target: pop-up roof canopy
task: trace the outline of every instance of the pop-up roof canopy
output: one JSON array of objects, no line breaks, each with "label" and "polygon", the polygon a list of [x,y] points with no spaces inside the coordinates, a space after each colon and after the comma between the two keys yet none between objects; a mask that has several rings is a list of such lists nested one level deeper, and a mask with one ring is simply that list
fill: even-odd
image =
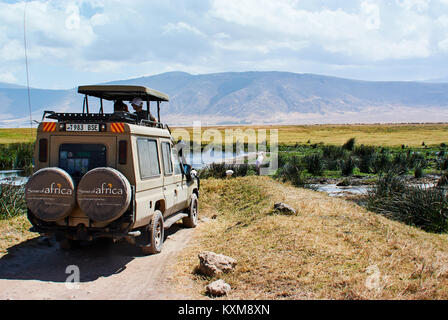
[{"label": "pop-up roof canopy", "polygon": [[129,101],[139,96],[143,101],[169,101],[169,97],[165,94],[155,90],[143,86],[123,85],[90,85],[86,86],[78,86],[78,93],[96,97],[107,100],[122,100]]}]

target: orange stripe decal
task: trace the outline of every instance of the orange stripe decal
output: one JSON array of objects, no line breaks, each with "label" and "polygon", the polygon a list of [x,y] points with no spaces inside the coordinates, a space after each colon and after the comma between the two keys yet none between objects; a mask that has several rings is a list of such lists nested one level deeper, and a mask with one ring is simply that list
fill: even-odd
[{"label": "orange stripe decal", "polygon": [[124,133],[124,123],[111,123],[111,131],[115,133]]},{"label": "orange stripe decal", "polygon": [[42,130],[44,132],[51,132],[56,131],[56,122],[43,122],[42,125],[43,123]]}]

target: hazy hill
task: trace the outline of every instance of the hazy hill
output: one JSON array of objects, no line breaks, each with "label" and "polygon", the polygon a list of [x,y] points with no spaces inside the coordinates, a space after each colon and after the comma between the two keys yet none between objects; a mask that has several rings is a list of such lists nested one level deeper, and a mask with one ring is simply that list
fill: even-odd
[{"label": "hazy hill", "polygon": [[[182,72],[170,72],[152,76],[109,82],[111,84],[131,84],[147,86],[169,94],[171,100],[169,104],[162,104],[162,118],[172,124],[191,124],[193,120],[202,120],[203,124],[238,123],[342,123],[365,122],[421,122],[448,121],[448,83],[406,82],[374,82],[351,80],[311,74],[299,74],[283,72],[257,72],[225,73],[194,75]],[[77,111],[82,110],[82,97],[74,90],[49,90],[31,89],[32,108],[37,112],[50,109]],[[0,124],[7,125],[5,121],[27,117],[26,88],[7,88],[0,85]]]}]

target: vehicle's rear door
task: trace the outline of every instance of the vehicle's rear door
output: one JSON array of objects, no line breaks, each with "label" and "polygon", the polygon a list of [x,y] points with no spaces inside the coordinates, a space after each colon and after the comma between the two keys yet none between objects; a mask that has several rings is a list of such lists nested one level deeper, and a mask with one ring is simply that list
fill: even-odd
[{"label": "vehicle's rear door", "polygon": [[188,195],[188,187],[186,183],[186,178],[182,175],[181,164],[179,158],[177,149],[172,147],[171,150],[172,160],[174,167],[174,177],[177,192],[177,196],[176,201],[175,210],[178,211],[185,209],[187,205]]},{"label": "vehicle's rear door", "polygon": [[162,163],[164,179],[163,191],[166,203],[166,209],[164,215],[165,217],[175,212],[176,210],[176,204],[178,201],[178,192],[176,184],[175,177],[173,170],[173,164],[171,156],[171,144],[170,140],[166,139],[160,139],[160,152],[162,156]]}]

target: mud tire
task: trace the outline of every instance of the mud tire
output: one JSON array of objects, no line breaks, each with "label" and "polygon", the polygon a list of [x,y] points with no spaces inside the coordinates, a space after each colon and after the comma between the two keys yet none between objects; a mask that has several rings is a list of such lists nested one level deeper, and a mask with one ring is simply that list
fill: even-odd
[{"label": "mud tire", "polygon": [[194,192],[191,196],[191,199],[189,209],[189,213],[188,217],[182,218],[182,222],[184,226],[190,228],[194,228],[197,226],[198,222],[198,213],[199,211],[198,200],[197,196]]},{"label": "mud tire", "polygon": [[156,254],[161,252],[163,244],[164,238],[163,215],[159,210],[156,210],[148,226],[147,231],[143,236],[147,237],[146,238],[146,244],[141,246],[142,253],[146,255],[151,254]]}]

